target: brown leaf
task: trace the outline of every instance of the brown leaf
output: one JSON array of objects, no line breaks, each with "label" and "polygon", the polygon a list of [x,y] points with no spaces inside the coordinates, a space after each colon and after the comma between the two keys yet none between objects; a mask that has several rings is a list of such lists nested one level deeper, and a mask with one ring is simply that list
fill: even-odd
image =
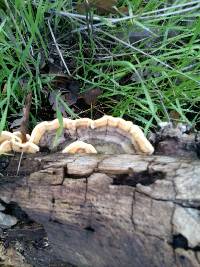
[{"label": "brown leaf", "polygon": [[116,11],[114,7],[117,5],[118,1],[119,0],[88,0],[89,6],[88,6],[86,2],[82,3],[78,3],[76,7],[76,8],[78,12],[84,14],[87,10],[89,8],[87,7],[96,9],[96,12],[101,15],[112,13],[116,13]]},{"label": "brown leaf", "polygon": [[[70,92],[68,92],[61,94],[60,97],[68,106],[70,106],[74,105],[77,101],[77,95],[75,95]],[[49,98],[49,102],[51,105],[51,107],[55,112],[57,108],[56,97],[59,92],[58,90],[55,90],[49,93],[49,95],[48,100]],[[62,103],[58,103],[58,107],[63,116],[63,117],[67,117],[66,109]]]},{"label": "brown leaf", "polygon": [[[19,116],[22,114],[18,114],[18,116],[15,120],[11,121],[13,122],[11,123],[9,128],[12,129],[16,130],[15,131],[19,128],[20,128],[21,122],[22,124],[22,120],[23,118]],[[14,116],[14,114],[11,115]]]},{"label": "brown leaf", "polygon": [[5,94],[7,90],[7,85],[6,83],[3,85],[2,94]]},{"label": "brown leaf", "polygon": [[172,120],[174,125],[176,125],[180,122],[180,118],[181,118],[179,113],[177,111],[173,110],[172,111],[171,110],[169,114],[171,119]]},{"label": "brown leaf", "polygon": [[77,95],[70,92],[69,93],[65,93],[63,96],[63,97],[67,103],[69,105],[67,106],[71,106],[75,104],[76,104],[78,97]]},{"label": "brown leaf", "polygon": [[128,14],[128,10],[129,12],[128,7],[122,6],[118,8],[118,10],[119,12],[124,14]]},{"label": "brown leaf", "polygon": [[74,80],[67,79],[66,77],[56,77],[53,81],[53,85],[56,89],[53,91],[49,93],[49,101],[52,106],[53,109],[56,110],[56,102],[55,104],[56,95],[59,93],[61,93],[60,97],[70,106],[76,103],[77,101],[80,89],[80,85],[78,81]]},{"label": "brown leaf", "polygon": [[95,89],[91,89],[82,94],[81,96],[84,100],[86,104],[90,105],[93,104],[93,106],[96,102],[99,95],[100,96],[102,92],[101,91],[99,88],[93,88]]}]

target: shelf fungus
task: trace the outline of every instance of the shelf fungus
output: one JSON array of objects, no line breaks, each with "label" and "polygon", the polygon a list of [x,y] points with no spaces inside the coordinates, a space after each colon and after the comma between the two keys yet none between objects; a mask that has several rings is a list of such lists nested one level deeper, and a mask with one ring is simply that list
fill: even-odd
[{"label": "shelf fungus", "polygon": [[11,146],[13,151],[18,152],[33,153],[35,153],[39,151],[39,147],[35,144],[29,141],[28,141],[24,143],[21,142],[21,139],[20,141],[16,141],[14,138],[12,141],[11,139]]},{"label": "shelf fungus", "polygon": [[0,143],[0,155],[3,154],[10,152],[12,150],[11,143],[9,140],[5,140],[4,142]]},{"label": "shelf fungus", "polygon": [[7,131],[2,131],[2,132],[0,135],[0,154],[4,154],[10,152],[20,152],[31,153],[35,153],[39,151],[39,147],[35,144],[29,141],[30,137],[30,135],[28,135],[26,136],[27,140],[27,142],[23,143],[21,137],[22,136],[20,132],[16,132],[12,133]]},{"label": "shelf fungus", "polygon": [[2,131],[0,135],[0,154],[8,153],[8,152],[12,151],[12,140],[20,141],[20,138],[12,133],[7,131]]},{"label": "shelf fungus", "polygon": [[30,137],[29,142],[38,146],[42,149],[47,149],[51,151],[61,151],[65,153],[93,153],[116,154],[121,154],[125,153],[130,154],[144,154],[148,155],[153,154],[154,148],[146,138],[140,128],[132,123],[121,118],[117,118],[110,116],[103,116],[102,118],[95,120],[85,118],[73,120],[63,118],[63,126],[61,130],[58,118],[50,122],[45,121],[38,124],[33,130]]},{"label": "shelf fungus", "polygon": [[26,135],[26,142],[22,142],[22,134],[19,132],[11,133],[4,130],[0,135],[0,154],[12,151],[30,153],[35,153],[43,149],[47,149],[51,151],[61,151],[64,153],[93,153],[116,154],[142,154],[149,155],[154,152],[154,148],[146,138],[140,128],[132,123],[121,118],[117,118],[110,116],[103,116],[101,119],[93,120],[86,118],[78,119],[74,120],[63,118],[63,123],[61,128],[58,119],[49,122],[45,121],[40,123],[35,127],[30,135]]},{"label": "shelf fungus", "polygon": [[74,154],[79,153],[96,154],[97,152],[95,148],[90,144],[88,144],[82,141],[76,141],[72,143],[65,148],[62,152],[63,153],[67,153]]}]

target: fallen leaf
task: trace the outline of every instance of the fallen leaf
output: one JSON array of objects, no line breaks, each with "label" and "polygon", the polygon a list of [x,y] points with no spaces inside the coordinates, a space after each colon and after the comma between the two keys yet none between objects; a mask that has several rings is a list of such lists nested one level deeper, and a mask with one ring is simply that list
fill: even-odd
[{"label": "fallen leaf", "polygon": [[66,109],[65,107],[61,102],[57,103],[56,102],[56,98],[58,94],[61,96],[59,96],[62,100],[62,101],[66,103],[69,107],[73,105],[77,102],[77,96],[76,96],[69,92],[68,93],[60,94],[61,93],[57,90],[53,90],[55,91],[49,93],[49,97],[48,97],[51,108],[55,111],[57,111],[57,108],[59,108],[59,111],[62,113],[63,117],[67,117],[69,115],[66,113]]},{"label": "fallen leaf", "polygon": [[79,82],[75,80],[72,80],[68,82],[67,88],[72,94],[77,95],[79,94],[80,90],[80,83]]},{"label": "fallen leaf", "polygon": [[[59,92],[59,91],[54,90],[54,91],[49,93],[49,98],[48,96],[49,102],[51,105],[53,110],[56,111],[57,107],[56,101],[56,97]],[[64,116],[66,115],[65,108],[61,105],[59,105],[59,108],[61,112]],[[60,97],[62,98],[62,94]]]},{"label": "fallen leaf", "polygon": [[100,96],[102,92],[99,88],[93,88],[95,89],[91,89],[82,94],[80,98],[82,97],[84,99],[85,103],[89,105],[93,104],[93,106],[96,102],[99,95]]},{"label": "fallen leaf", "polygon": [[2,93],[2,94],[6,94],[7,86],[6,82],[3,86]]},{"label": "fallen leaf", "polygon": [[118,8],[118,11],[123,14],[128,14],[129,10],[128,11],[128,7],[122,6]]},{"label": "fallen leaf", "polygon": [[[87,13],[88,9],[88,8],[92,8],[96,10],[96,13],[100,15],[104,15],[112,13],[116,13],[117,12],[116,5],[118,4],[118,0],[88,0],[86,3],[86,1],[83,3],[78,3],[76,7],[77,11],[82,14],[83,14]],[[128,9],[127,7],[122,6],[120,7],[119,7],[118,11],[122,13],[127,13]],[[87,3],[88,1],[88,5]]]},{"label": "fallen leaf", "polygon": [[77,95],[70,92],[68,93],[64,93],[66,94],[62,95],[63,99],[67,102],[68,106],[72,106],[73,105],[77,102],[78,96]]},{"label": "fallen leaf", "polygon": [[22,123],[23,117],[19,117],[18,115],[18,118],[12,121],[12,122],[9,128],[11,129],[15,129],[15,130],[20,127],[21,123]]},{"label": "fallen leaf", "polygon": [[174,125],[177,125],[180,121],[181,118],[179,113],[177,111],[173,110],[171,111],[170,111],[169,115],[171,119],[172,120]]},{"label": "fallen leaf", "polygon": [[57,87],[57,89],[49,93],[49,96],[48,96],[50,104],[51,104],[53,109],[56,110],[56,101],[55,96],[59,93],[60,93],[60,97],[66,102],[68,106],[74,105],[77,101],[79,96],[80,89],[80,85],[78,81],[74,80],[70,80],[65,77],[55,77],[54,81],[53,79],[53,84],[56,89]]}]

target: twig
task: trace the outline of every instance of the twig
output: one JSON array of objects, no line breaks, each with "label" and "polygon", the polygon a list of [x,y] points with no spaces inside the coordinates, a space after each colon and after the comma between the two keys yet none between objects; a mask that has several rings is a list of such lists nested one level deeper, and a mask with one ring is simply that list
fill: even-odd
[{"label": "twig", "polygon": [[52,29],[50,23],[49,18],[48,20],[48,26],[52,37],[57,50],[60,57],[67,72],[69,76],[72,76],[68,68],[61,52],[58,45]]},{"label": "twig", "polygon": [[26,142],[26,135],[28,131],[28,127],[29,121],[30,110],[32,99],[32,92],[30,92],[27,96],[25,100],[25,104],[23,110],[23,116],[22,121],[20,127],[20,131],[22,135],[22,142]]},{"label": "twig", "polygon": [[[23,111],[23,116],[22,121],[20,126],[20,130],[22,138],[22,142],[27,142],[26,135],[28,131],[28,127],[29,121],[30,111],[32,100],[32,92],[30,92],[26,97],[24,106]],[[23,153],[22,151],[20,157],[19,161],[16,175],[18,175],[20,168],[23,155]]]},{"label": "twig", "polygon": [[88,0],[85,0],[85,4],[86,16],[86,21],[89,37],[91,35],[93,30],[91,26],[90,28],[91,18],[92,17],[89,5]]},{"label": "twig", "polygon": [[18,176],[20,168],[23,155],[23,152],[21,152],[21,153],[18,165],[16,176]]}]

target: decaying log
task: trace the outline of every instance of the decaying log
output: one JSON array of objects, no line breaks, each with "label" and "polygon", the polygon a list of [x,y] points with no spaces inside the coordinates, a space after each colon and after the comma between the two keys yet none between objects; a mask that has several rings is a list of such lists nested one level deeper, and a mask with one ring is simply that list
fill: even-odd
[{"label": "decaying log", "polygon": [[55,254],[65,261],[78,266],[112,267],[169,266],[200,266],[200,162],[195,160],[156,156],[120,155],[92,155],[82,156],[78,155],[70,156],[59,154],[53,154],[46,156],[27,156],[22,161],[19,176],[15,175],[18,161],[15,157],[7,169],[8,176],[0,178],[0,199],[6,203],[15,202],[34,220],[43,225],[54,248]]}]

